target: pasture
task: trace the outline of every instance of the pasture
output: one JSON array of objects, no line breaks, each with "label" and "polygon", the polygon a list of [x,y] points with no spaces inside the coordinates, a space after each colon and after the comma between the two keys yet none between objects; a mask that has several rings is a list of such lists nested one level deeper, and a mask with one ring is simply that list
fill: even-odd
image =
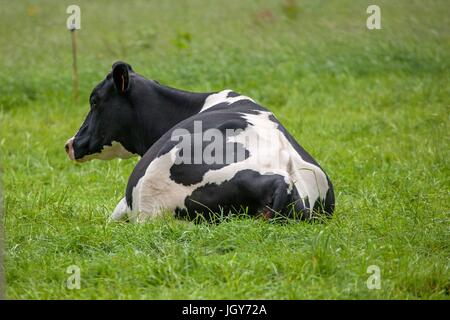
[{"label": "pasture", "polygon": [[[75,1],[81,8],[81,29],[78,33],[79,102],[72,100],[70,33],[65,28],[67,2],[51,1],[0,1],[0,160],[4,211],[6,296],[11,299],[338,299],[450,299],[450,181],[449,110],[450,24],[448,1],[377,1],[382,13],[382,30],[366,29],[366,7],[374,1],[206,1]],[[219,224],[196,224],[166,217],[141,225],[108,222],[108,217],[124,193],[127,179],[138,159],[71,163],[64,152],[64,142],[77,131],[89,109],[88,98],[93,86],[104,78],[115,60],[128,61],[139,74],[180,89],[204,92],[229,88],[246,95],[270,109],[306,150],[316,158],[332,179],[336,194],[336,209],[334,217],[322,223],[292,221],[279,223],[239,216],[226,219]],[[71,291],[66,286],[67,268],[73,264],[81,269],[81,289]],[[381,289],[369,289],[366,284],[371,264],[381,271]]]}]

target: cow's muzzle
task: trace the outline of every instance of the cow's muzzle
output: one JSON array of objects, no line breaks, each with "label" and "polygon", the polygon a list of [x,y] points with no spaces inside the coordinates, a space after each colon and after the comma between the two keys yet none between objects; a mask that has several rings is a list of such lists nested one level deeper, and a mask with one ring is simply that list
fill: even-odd
[{"label": "cow's muzzle", "polygon": [[75,160],[75,158],[73,146],[74,137],[73,137],[69,139],[68,139],[65,145],[65,150],[68,155],[69,159],[71,160]]}]

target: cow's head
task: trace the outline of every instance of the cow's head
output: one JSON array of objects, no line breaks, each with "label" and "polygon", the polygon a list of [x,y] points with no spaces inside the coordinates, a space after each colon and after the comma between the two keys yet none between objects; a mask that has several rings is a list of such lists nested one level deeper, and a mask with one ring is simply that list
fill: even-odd
[{"label": "cow's head", "polygon": [[117,62],[112,65],[112,70],[103,81],[102,81],[95,87],[90,96],[90,110],[81,127],[74,137],[70,138],[65,145],[65,149],[70,159],[80,162],[96,159],[109,160],[115,158],[128,158],[134,155],[136,152],[131,144],[131,139],[130,135],[133,123],[133,114],[130,96],[133,89],[133,80],[138,76],[133,71],[129,64],[122,62]]}]

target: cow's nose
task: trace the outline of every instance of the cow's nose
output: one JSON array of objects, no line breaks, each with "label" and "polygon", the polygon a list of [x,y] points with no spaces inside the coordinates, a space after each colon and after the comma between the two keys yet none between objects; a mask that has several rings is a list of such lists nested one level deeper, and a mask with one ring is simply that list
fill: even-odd
[{"label": "cow's nose", "polygon": [[65,150],[68,155],[70,160],[75,160],[74,154],[73,143],[74,137],[71,138],[66,141],[65,146]]}]

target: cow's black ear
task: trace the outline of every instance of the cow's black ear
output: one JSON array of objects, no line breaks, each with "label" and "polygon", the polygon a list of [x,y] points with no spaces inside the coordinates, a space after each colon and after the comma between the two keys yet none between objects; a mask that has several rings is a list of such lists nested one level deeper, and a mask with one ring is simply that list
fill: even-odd
[{"label": "cow's black ear", "polygon": [[126,63],[118,61],[113,64],[112,69],[112,73],[113,79],[116,89],[120,94],[124,94],[129,88],[129,73],[133,71],[130,65]]}]

